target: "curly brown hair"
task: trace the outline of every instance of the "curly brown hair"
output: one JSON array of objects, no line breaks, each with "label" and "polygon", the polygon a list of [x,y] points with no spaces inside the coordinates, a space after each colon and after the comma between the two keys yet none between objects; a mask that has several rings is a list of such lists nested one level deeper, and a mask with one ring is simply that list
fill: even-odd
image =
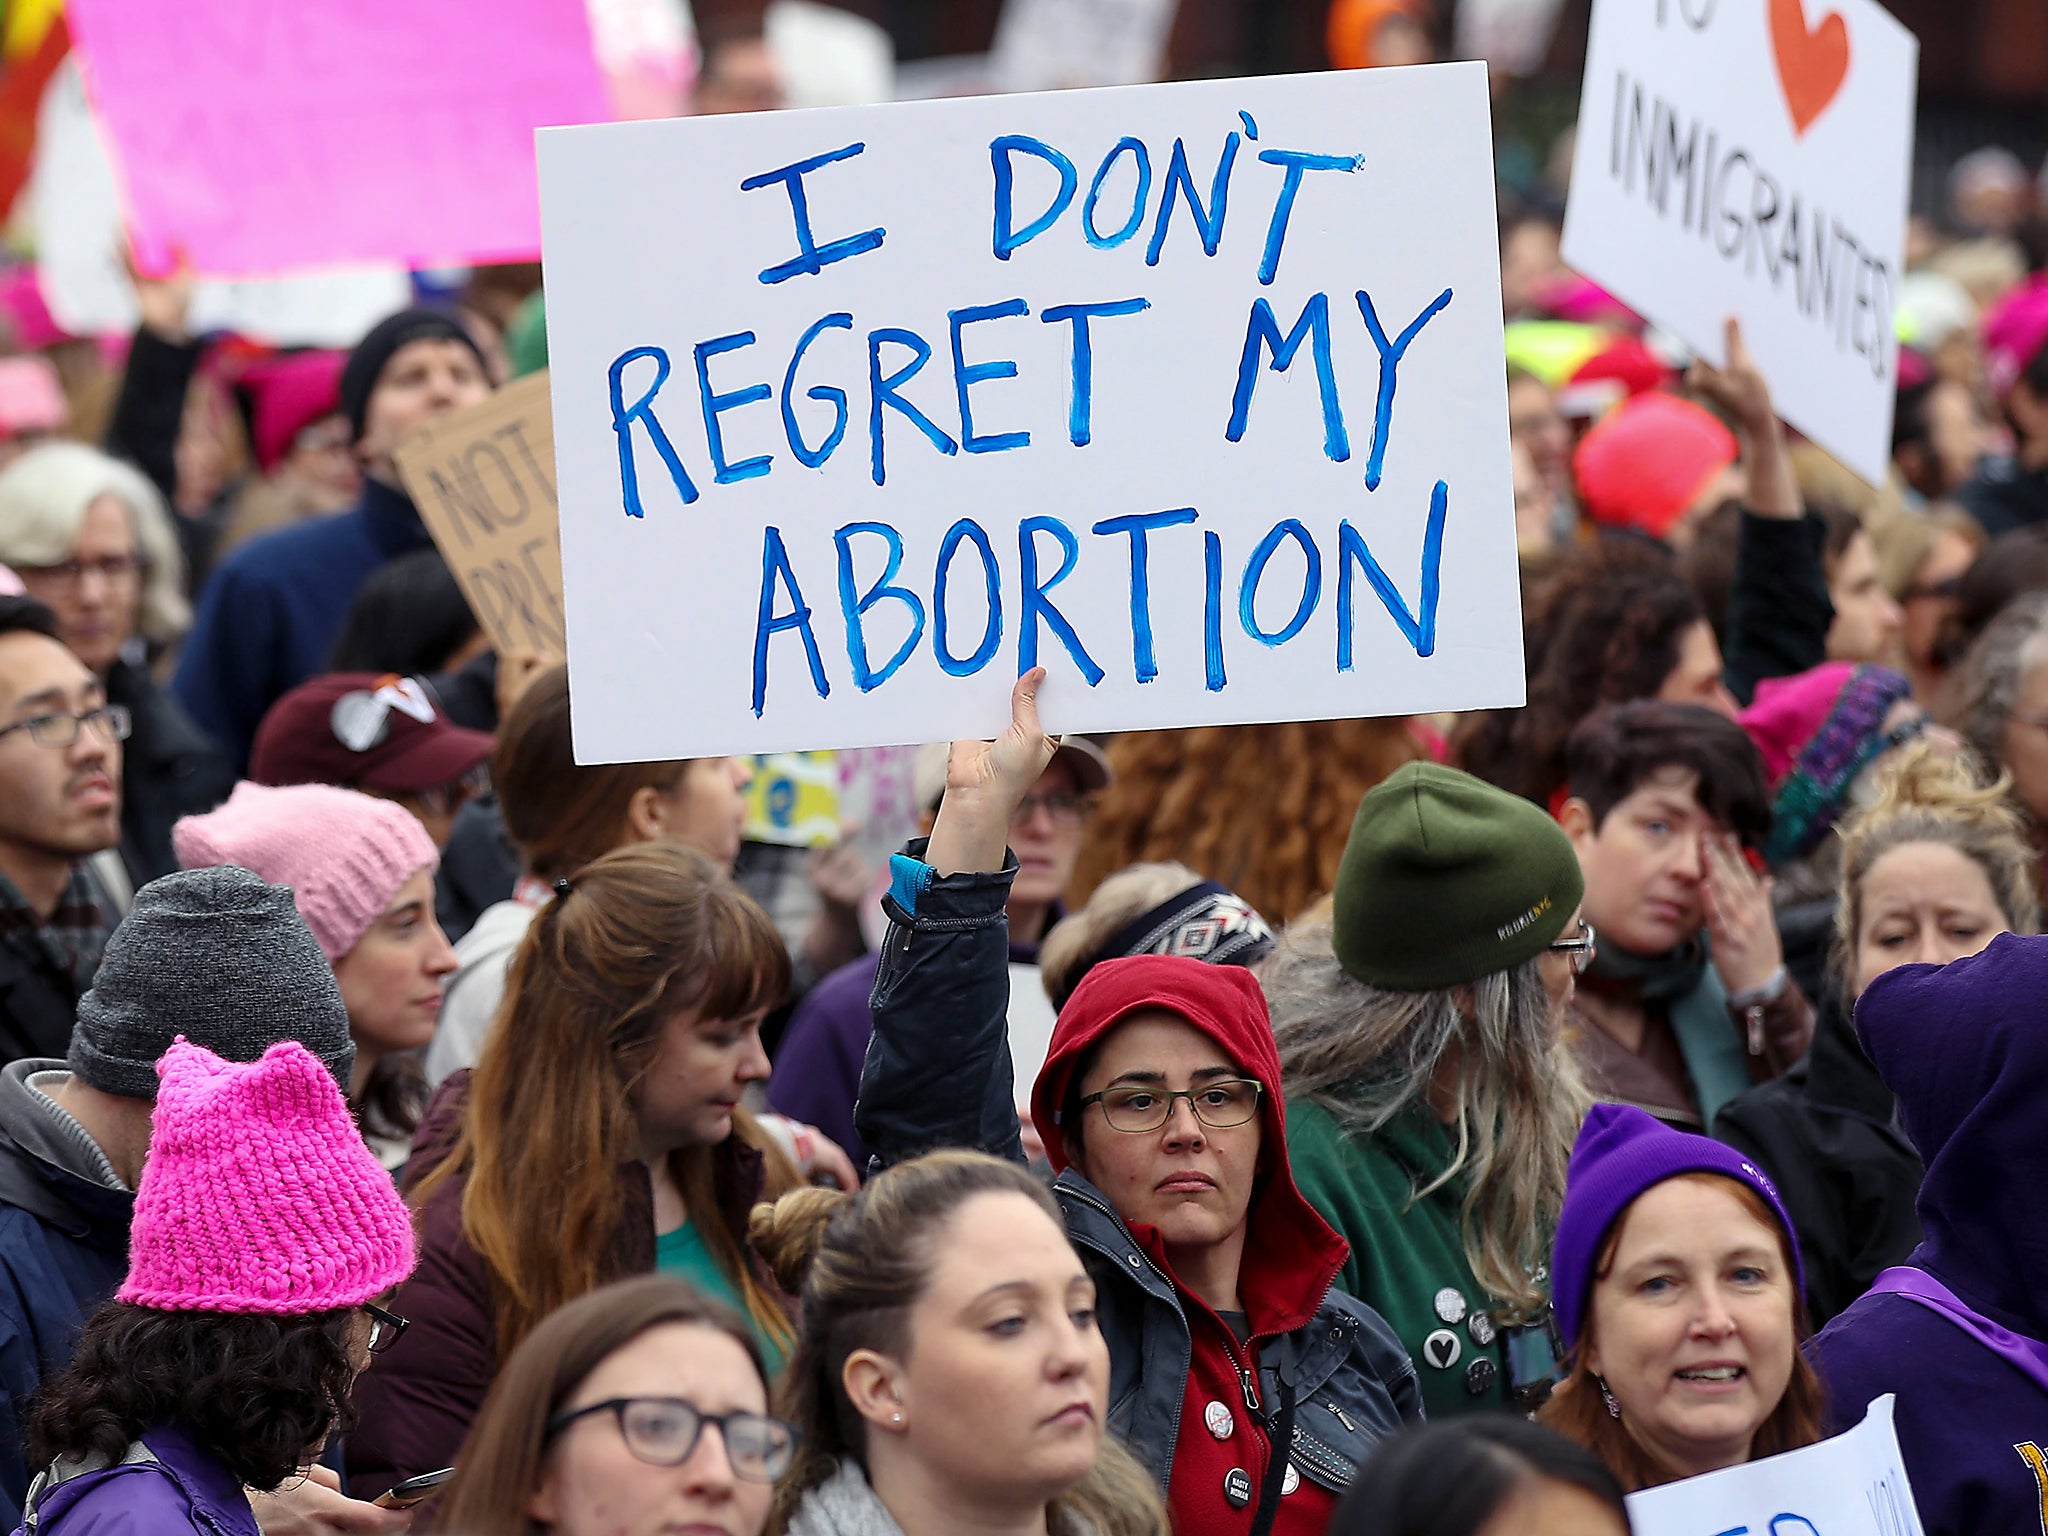
[{"label": "curly brown hair", "polygon": [[1117,736],[1107,748],[1116,778],[1100,800],[1070,888],[1077,905],[1107,876],[1137,862],[1177,860],[1226,885],[1278,927],[1330,890],[1358,804],[1366,792],[1403,764],[1428,755],[1404,719],[1357,719],[1132,732]]},{"label": "curly brown hair", "polygon": [[1525,622],[1525,659],[1529,677],[1526,707],[1468,716],[1452,739],[1452,760],[1478,777],[1544,805],[1565,779],[1565,744],[1576,724],[1601,705],[1655,696],[1677,665],[1685,633],[1707,620],[1699,599],[1666,552],[1641,540],[1614,539],[1559,567],[1549,582],[1530,595]]}]

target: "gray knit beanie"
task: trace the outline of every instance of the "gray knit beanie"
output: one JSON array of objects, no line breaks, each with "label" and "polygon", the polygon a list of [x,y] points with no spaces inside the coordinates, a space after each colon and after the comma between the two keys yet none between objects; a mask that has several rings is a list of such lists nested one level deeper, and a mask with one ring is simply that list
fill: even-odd
[{"label": "gray knit beanie", "polygon": [[355,1055],[344,1004],[331,968],[298,911],[290,888],[268,884],[245,868],[221,866],[169,874],[138,889],[131,910],[110,938],[93,985],[79,1002],[68,1064],[83,1081],[112,1095],[154,1101],[158,1085],[156,1064],[179,1035],[232,1062],[254,1062],[276,1042],[296,1039],[321,1059],[346,1092]]}]

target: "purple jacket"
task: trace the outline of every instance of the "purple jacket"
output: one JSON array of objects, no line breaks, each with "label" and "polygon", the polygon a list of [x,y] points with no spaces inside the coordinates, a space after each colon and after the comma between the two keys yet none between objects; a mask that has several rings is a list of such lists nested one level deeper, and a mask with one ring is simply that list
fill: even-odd
[{"label": "purple jacket", "polygon": [[1931,1276],[1976,1318],[1974,1323],[1895,1291],[1875,1289],[1834,1319],[1809,1348],[1828,1395],[1835,1429],[1854,1425],[1877,1394],[1896,1393],[1896,1432],[1927,1536],[1970,1536],[2041,1531],[2048,1522],[2048,1379],[2022,1361],[2048,1344],[2048,1223],[2038,1193],[2048,1182],[2048,1137],[2042,1136],[2042,1106],[2048,1103],[2048,1031],[2042,1028],[2042,999],[2048,996],[2048,938],[2004,935],[1978,955],[1943,966],[1906,965],[1872,982],[1857,1004],[1855,1023],[1864,1048],[1898,1101],[1899,1120],[1928,1169],[1916,1204],[1925,1236],[1908,1263]]},{"label": "purple jacket", "polygon": [[[35,1536],[211,1536],[261,1536],[249,1502],[237,1479],[220,1461],[196,1445],[183,1430],[166,1426],[143,1435],[142,1444],[153,1459],[132,1460],[109,1468],[79,1474],[46,1489],[35,1502]],[[28,1528],[17,1526],[16,1536]]]}]

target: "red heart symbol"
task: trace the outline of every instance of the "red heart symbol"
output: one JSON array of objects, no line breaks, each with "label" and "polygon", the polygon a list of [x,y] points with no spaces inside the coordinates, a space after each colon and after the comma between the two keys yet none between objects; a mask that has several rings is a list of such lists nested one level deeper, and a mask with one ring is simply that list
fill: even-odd
[{"label": "red heart symbol", "polygon": [[1851,61],[1847,25],[1839,12],[1829,12],[1813,30],[1807,29],[1801,0],[1770,0],[1770,29],[1777,70],[1797,135],[1801,136],[1841,90]]}]

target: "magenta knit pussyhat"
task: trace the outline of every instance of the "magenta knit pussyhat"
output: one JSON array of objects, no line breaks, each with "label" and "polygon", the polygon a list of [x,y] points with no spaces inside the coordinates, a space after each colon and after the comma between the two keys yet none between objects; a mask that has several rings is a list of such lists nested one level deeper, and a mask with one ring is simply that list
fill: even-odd
[{"label": "magenta knit pussyhat", "polygon": [[218,810],[178,821],[171,836],[181,869],[234,865],[250,870],[267,882],[291,887],[298,910],[330,963],[347,954],[416,871],[438,868],[438,851],[415,816],[396,804],[354,791],[325,785],[304,784],[277,788],[242,782]]},{"label": "magenta knit pussyhat", "polygon": [[231,1063],[180,1036],[157,1065],[160,1079],[151,1138],[135,1202],[127,1277],[119,1301],[159,1310],[304,1315],[360,1306],[407,1278],[414,1264],[411,1216],[388,1175],[365,1145],[332,1074],[298,1041],[280,1041],[254,1063]]}]

